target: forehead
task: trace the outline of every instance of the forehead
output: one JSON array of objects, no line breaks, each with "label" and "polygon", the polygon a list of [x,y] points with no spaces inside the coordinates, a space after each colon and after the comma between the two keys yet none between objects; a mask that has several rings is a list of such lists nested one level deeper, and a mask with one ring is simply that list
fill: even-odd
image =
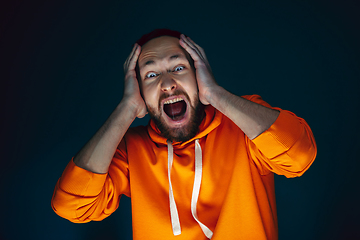
[{"label": "forehead", "polygon": [[139,60],[138,59],[140,68],[144,66],[148,61],[152,61],[161,60],[170,57],[174,55],[180,55],[180,57],[186,57],[186,54],[184,49],[180,46],[178,38],[167,36],[163,36],[151,40],[142,46],[141,55],[140,53]]}]

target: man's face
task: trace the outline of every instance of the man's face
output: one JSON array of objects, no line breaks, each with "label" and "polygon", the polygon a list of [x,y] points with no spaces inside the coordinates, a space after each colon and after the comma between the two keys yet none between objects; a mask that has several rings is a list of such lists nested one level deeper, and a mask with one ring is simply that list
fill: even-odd
[{"label": "man's face", "polygon": [[144,45],[138,61],[139,66],[141,91],[150,115],[163,135],[165,137],[171,140],[181,142],[186,141],[195,136],[197,132],[203,116],[203,105],[199,102],[197,82],[194,71],[189,61],[190,57],[186,52],[179,44],[179,39],[167,36],[163,36],[151,40]]}]

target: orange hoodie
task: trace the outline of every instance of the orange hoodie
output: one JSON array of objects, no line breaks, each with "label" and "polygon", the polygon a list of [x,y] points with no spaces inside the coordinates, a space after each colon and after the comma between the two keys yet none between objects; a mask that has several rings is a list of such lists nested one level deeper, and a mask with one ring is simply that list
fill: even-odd
[{"label": "orange hoodie", "polygon": [[[249,140],[239,128],[229,119],[211,106],[207,106],[205,110],[206,116],[199,128],[199,133],[192,139],[183,143],[167,143],[151,120],[148,127],[141,126],[129,129],[117,149],[107,174],[96,174],[78,167],[71,160],[56,185],[52,200],[53,210],[59,215],[73,222],[80,223],[96,220],[102,220],[116,210],[122,194],[132,198],[133,239],[207,239],[205,234],[215,240],[232,239],[278,239],[278,232],[273,173],[292,177],[301,176],[310,166],[316,155],[316,144],[308,124],[302,119],[287,111],[279,109],[281,114],[270,128],[253,140]],[[263,105],[269,107],[258,95],[252,95],[245,98]]]}]

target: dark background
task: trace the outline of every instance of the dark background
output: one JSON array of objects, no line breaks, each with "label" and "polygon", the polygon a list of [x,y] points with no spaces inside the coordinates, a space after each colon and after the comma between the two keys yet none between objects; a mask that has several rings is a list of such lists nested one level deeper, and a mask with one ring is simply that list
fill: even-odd
[{"label": "dark background", "polygon": [[[123,88],[123,63],[130,52],[132,45],[141,35],[154,29],[166,27],[186,33],[205,49],[217,81],[224,87],[237,95],[258,94],[273,106],[289,110],[306,119],[312,128],[318,145],[318,156],[311,168],[301,178],[287,179],[282,176],[276,176],[276,188],[280,239],[360,239],[358,170],[360,166],[358,151],[360,145],[359,138],[360,24],[359,1],[326,0],[248,1],[113,1],[83,2],[75,0],[51,1],[13,1],[0,5],[0,70],[1,88],[0,217],[0,240],[21,239],[131,239],[131,219],[130,198],[123,197],[118,210],[102,222],[93,222],[85,224],[74,224],[57,216],[51,209],[50,202],[54,186],[71,157],[78,151],[103,123],[122,98]],[[147,124],[146,120],[135,120],[134,125]]]}]

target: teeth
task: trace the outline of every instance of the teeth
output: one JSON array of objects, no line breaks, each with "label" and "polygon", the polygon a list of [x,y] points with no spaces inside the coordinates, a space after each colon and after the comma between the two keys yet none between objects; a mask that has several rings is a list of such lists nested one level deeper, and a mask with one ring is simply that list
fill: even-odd
[{"label": "teeth", "polygon": [[180,101],[184,101],[183,100],[182,98],[176,98],[174,99],[168,100],[165,102],[163,103],[166,104],[170,104],[175,103]]}]

